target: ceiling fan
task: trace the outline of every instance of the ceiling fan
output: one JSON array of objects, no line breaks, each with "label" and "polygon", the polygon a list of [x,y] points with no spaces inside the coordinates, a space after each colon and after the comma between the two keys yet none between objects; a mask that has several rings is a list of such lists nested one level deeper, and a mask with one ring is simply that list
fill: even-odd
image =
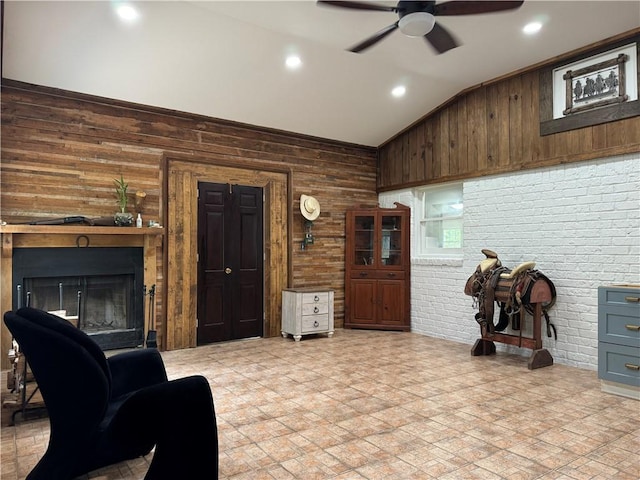
[{"label": "ceiling fan", "polygon": [[390,12],[397,13],[399,18],[396,22],[382,29],[367,39],[348,49],[350,52],[359,53],[372,46],[397,29],[406,35],[412,37],[422,37],[440,54],[457,47],[458,44],[452,34],[435,20],[435,16],[448,16],[481,14],[518,9],[525,1],[468,1],[460,0],[438,3],[434,0],[430,1],[399,1],[395,7],[366,2],[348,1],[324,1],[318,0],[317,4],[350,9]]}]

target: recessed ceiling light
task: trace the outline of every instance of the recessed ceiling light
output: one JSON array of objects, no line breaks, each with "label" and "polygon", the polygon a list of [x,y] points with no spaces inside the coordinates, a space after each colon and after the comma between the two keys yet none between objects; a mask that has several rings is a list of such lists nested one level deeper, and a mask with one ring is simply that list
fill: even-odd
[{"label": "recessed ceiling light", "polygon": [[532,35],[540,31],[542,27],[542,23],[538,22],[532,22],[528,24],[522,29],[525,34]]},{"label": "recessed ceiling light", "polygon": [[132,5],[128,4],[121,4],[117,6],[116,11],[118,15],[121,19],[125,21],[132,22],[138,19],[139,13]]},{"label": "recessed ceiling light", "polygon": [[296,69],[298,68],[302,65],[302,61],[300,57],[296,55],[289,55],[286,59],[285,63],[288,69]]},{"label": "recessed ceiling light", "polygon": [[395,97],[401,97],[405,95],[406,91],[406,87],[402,85],[401,85],[394,87],[391,92],[391,94]]}]

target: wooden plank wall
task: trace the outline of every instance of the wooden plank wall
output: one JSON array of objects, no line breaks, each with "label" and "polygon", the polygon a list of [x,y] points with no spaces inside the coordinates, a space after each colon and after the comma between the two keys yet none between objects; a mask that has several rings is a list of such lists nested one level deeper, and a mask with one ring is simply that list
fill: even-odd
[{"label": "wooden plank wall", "polygon": [[[1,219],[9,223],[75,215],[94,217],[113,215],[116,207],[113,180],[122,174],[133,192],[143,189],[147,194],[142,217],[167,221],[168,211],[177,199],[168,196],[168,187],[180,178],[163,178],[167,159],[178,156],[183,165],[194,161],[193,176],[186,167],[181,169],[182,180],[190,182],[203,165],[236,166],[243,171],[270,169],[290,172],[290,181],[286,186],[287,206],[286,235],[273,235],[274,241],[287,241],[289,277],[274,282],[288,282],[271,292],[272,322],[265,331],[271,335],[279,334],[280,291],[282,287],[322,287],[335,289],[336,326],[341,326],[344,318],[344,265],[345,211],[349,206],[376,203],[376,149],[268,129],[21,83],[3,79],[1,103],[2,107],[0,185]],[[176,259],[167,255],[167,238],[158,254],[158,287],[157,326],[162,346],[168,328],[171,332],[171,348],[193,347],[191,333],[182,331],[195,319],[174,318],[166,313],[166,291],[176,291],[166,284],[166,264],[170,270]],[[303,220],[299,210],[299,198],[302,193],[315,196],[321,205],[321,215],[314,224],[315,244],[303,252],[299,246],[303,236]],[[183,222],[178,228],[191,228],[196,222],[196,211],[180,211],[171,216]],[[227,182],[228,178],[219,178],[214,168],[207,170],[207,181]],[[182,285],[183,299],[193,295],[191,287]],[[281,252],[283,245],[265,245],[266,250]],[[179,275],[191,275],[176,270],[176,283],[181,281]],[[167,326],[167,318],[177,326]],[[273,215],[282,216],[278,209]],[[185,191],[174,189],[173,194]]]},{"label": "wooden plank wall", "polygon": [[437,109],[384,144],[379,147],[379,167],[378,190],[385,191],[527,169],[618,155],[640,150],[640,116],[544,136],[540,136],[540,73],[549,69],[549,63],[469,89]]}]

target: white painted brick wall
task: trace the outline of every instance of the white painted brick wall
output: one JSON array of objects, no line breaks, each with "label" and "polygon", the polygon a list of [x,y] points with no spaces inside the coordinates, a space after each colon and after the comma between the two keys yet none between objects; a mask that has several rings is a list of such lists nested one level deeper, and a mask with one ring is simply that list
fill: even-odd
[{"label": "white painted brick wall", "polygon": [[[543,342],[557,363],[597,370],[597,287],[613,283],[640,283],[640,153],[510,174],[468,180],[464,182],[464,260],[438,261],[412,258],[411,273],[411,314],[412,332],[467,343],[471,347],[479,335],[472,299],[463,293],[464,284],[482,258],[481,248],[490,248],[498,253],[504,265],[512,268],[524,261],[535,261],[537,269],[552,279],[557,291],[557,301],[549,314],[558,331],[558,341],[543,336]],[[397,201],[413,207],[413,197],[411,189],[379,194],[379,201],[382,207],[391,207]],[[530,350],[496,344],[499,351],[511,351],[529,357]],[[412,253],[415,253],[415,223],[412,217]]]}]

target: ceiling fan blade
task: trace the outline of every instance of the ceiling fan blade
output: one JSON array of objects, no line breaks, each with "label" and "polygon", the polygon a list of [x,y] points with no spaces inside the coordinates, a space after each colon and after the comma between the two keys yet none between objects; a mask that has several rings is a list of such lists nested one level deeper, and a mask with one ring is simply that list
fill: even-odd
[{"label": "ceiling fan blade", "polygon": [[397,7],[392,7],[374,4],[369,2],[343,1],[324,1],[320,0],[316,2],[319,5],[323,5],[343,8],[363,10],[378,11],[384,11],[395,12]]},{"label": "ceiling fan blade", "polygon": [[396,23],[390,25],[379,31],[371,37],[347,50],[355,53],[359,53],[375,44],[391,33],[398,28],[398,22],[394,22]]},{"label": "ceiling fan blade", "polygon": [[432,30],[424,36],[425,40],[440,54],[444,53],[449,50],[459,46],[457,42],[449,31],[436,22]]},{"label": "ceiling fan blade", "polygon": [[435,5],[433,14],[441,16],[450,15],[460,15],[479,14],[496,12],[517,9],[525,2],[523,1],[471,1],[458,0],[441,3]]}]

